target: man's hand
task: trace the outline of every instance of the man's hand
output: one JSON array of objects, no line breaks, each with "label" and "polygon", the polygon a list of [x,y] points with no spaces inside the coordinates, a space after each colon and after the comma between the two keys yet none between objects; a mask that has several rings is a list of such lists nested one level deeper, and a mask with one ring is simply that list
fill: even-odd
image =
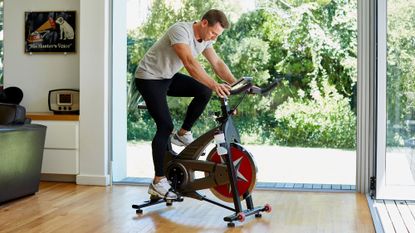
[{"label": "man's hand", "polygon": [[211,88],[212,90],[216,92],[216,93],[219,97],[224,98],[230,95],[230,91],[231,87],[227,84],[220,84],[215,82]]}]

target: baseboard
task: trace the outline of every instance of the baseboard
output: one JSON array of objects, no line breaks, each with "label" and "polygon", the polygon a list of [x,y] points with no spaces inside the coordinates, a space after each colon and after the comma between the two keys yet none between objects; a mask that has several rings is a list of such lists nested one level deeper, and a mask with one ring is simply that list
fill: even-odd
[{"label": "baseboard", "polygon": [[41,174],[40,180],[43,181],[61,182],[66,182],[75,183],[76,181],[76,177],[75,175],[71,175],[53,174]]},{"label": "baseboard", "polygon": [[110,184],[110,176],[108,175],[101,176],[93,175],[77,175],[76,178],[76,184],[83,185],[93,185],[106,186]]}]

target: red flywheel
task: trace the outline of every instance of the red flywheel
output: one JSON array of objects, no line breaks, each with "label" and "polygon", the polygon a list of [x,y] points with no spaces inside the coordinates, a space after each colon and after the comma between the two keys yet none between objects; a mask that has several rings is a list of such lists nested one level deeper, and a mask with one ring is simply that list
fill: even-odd
[{"label": "red flywheel", "polygon": [[[233,162],[235,169],[237,180],[237,187],[240,195],[240,199],[243,200],[243,194],[247,192],[251,193],[252,190],[255,186],[256,182],[256,178],[257,168],[252,156],[248,151],[238,144],[231,144],[230,147]],[[227,184],[219,185],[210,189],[215,196],[220,199],[227,202],[233,202],[233,196],[231,190],[230,183]],[[214,147],[207,157],[207,161],[211,161],[217,163],[224,163],[224,161],[218,153]]]}]

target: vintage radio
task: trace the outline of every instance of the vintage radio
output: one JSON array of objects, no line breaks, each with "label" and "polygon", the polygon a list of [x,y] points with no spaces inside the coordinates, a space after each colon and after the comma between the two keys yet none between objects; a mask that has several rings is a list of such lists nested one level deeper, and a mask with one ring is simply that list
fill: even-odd
[{"label": "vintage radio", "polygon": [[79,94],[79,90],[75,89],[55,89],[49,91],[48,99],[49,105],[49,110],[54,112],[56,114],[79,114],[79,99],[80,101]]}]

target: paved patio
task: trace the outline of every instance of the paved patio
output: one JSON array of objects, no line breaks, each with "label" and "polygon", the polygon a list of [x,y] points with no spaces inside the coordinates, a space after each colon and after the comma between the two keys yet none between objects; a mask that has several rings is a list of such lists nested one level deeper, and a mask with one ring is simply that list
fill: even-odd
[{"label": "paved patio", "polygon": [[[320,148],[300,148],[262,145],[245,145],[244,147],[253,155],[258,168],[257,181],[262,182],[295,183],[328,184],[332,184],[355,185],[356,175],[356,151]],[[154,175],[150,142],[142,142],[138,143],[129,143],[127,150],[127,177],[151,177]],[[174,151],[179,151],[181,147],[174,147]]]}]

